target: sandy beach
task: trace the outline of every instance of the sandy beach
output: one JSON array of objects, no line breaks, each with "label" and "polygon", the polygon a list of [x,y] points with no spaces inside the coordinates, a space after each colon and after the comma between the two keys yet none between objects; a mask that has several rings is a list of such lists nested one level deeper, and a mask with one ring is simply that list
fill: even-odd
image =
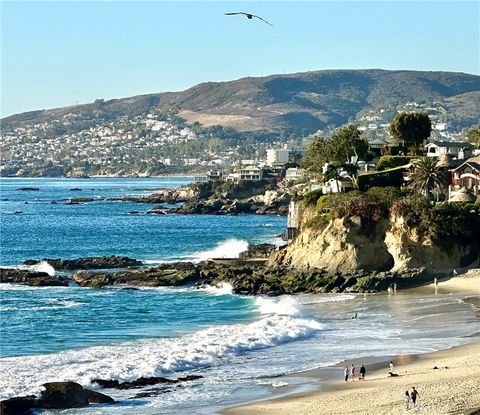
[{"label": "sandy beach", "polygon": [[[356,380],[346,383],[342,379],[342,370],[338,369],[338,380],[330,381],[321,381],[321,369],[312,372],[308,375],[320,379],[314,384],[322,391],[290,395],[286,397],[227,409],[222,413],[229,415],[273,414],[277,415],[344,414],[367,414],[376,415],[413,413],[436,414],[470,414],[480,412],[480,383],[479,379],[480,361],[480,343],[478,342],[440,351],[419,355],[399,356],[393,357],[394,371],[399,377],[388,377],[388,359],[383,363],[367,366],[367,376],[365,381]],[[480,270],[476,269],[448,280],[439,282],[437,289],[444,293],[452,292],[475,296],[480,296]],[[417,388],[419,395],[416,408],[406,409],[403,397],[406,390],[410,390],[413,385]],[[478,297],[469,297],[469,303],[478,304]],[[430,290],[437,288],[433,285],[421,288]],[[359,365],[357,360],[351,360],[356,363],[358,373]]]}]

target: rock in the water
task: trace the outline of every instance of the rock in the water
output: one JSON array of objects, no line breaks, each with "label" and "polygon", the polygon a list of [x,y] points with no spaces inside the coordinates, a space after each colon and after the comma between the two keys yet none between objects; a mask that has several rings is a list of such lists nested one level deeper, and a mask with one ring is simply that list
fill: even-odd
[{"label": "rock in the water", "polygon": [[68,280],[60,277],[52,276],[46,273],[42,272],[35,272],[26,270],[11,268],[0,268],[0,283],[14,283],[23,284],[31,286],[68,286]]},{"label": "rock in the water", "polygon": [[35,396],[31,395],[31,396],[20,397],[16,397],[0,401],[0,414],[5,415],[30,415],[33,409],[37,408],[36,400]]},{"label": "rock in the water", "polygon": [[17,188],[16,190],[21,191],[39,191],[39,188],[37,187],[19,187],[21,188]]},{"label": "rock in the water", "polygon": [[197,380],[203,378],[203,376],[195,375],[189,375],[184,377],[180,377],[176,379],[170,379],[163,377],[147,377],[149,378],[142,377],[130,382],[119,382],[118,380],[114,380],[94,379],[92,382],[97,384],[103,388],[108,388],[119,389],[123,390],[130,389],[142,388],[146,386],[161,384],[175,384],[183,382],[192,381]]},{"label": "rock in the water", "polygon": [[65,201],[65,204],[72,205],[73,205],[92,202],[97,200],[101,200],[102,199],[97,199],[85,197],[83,198],[79,197],[81,198],[72,198]]},{"label": "rock in the water", "polygon": [[180,262],[176,263],[162,264],[157,267],[136,269],[129,269],[124,271],[112,272],[100,272],[78,271],[70,277],[81,286],[96,287],[100,287],[108,285],[128,285],[151,286],[177,286],[195,282],[199,279],[199,270],[191,263],[187,263]]},{"label": "rock in the water", "polygon": [[43,261],[47,262],[56,270],[69,270],[92,269],[126,268],[127,267],[138,266],[142,264],[141,261],[124,256],[105,256],[103,257],[88,257],[69,260],[67,259],[51,259],[45,258],[41,260],[26,260],[23,265],[35,265]]},{"label": "rock in the water", "polygon": [[90,403],[114,403],[114,400],[109,396],[83,388],[80,384],[73,382],[51,382],[43,385],[45,389],[41,394],[40,398],[37,402],[37,407],[41,408],[52,409],[80,408],[86,406]]}]

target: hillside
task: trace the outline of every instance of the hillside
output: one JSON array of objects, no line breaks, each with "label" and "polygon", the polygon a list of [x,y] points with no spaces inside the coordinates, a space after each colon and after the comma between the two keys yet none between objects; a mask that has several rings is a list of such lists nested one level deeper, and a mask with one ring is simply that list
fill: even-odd
[{"label": "hillside", "polygon": [[370,109],[384,108],[394,110],[398,105],[413,101],[420,103],[439,102],[448,114],[448,122],[455,128],[467,127],[479,121],[480,93],[480,77],[463,73],[374,70],[329,70],[262,77],[252,77],[226,82],[213,82],[203,83],[181,92],[154,94],[106,101],[98,100],[94,103],[55,109],[29,112],[15,115],[2,119],[2,131],[10,131],[16,128],[57,121],[69,117],[79,130],[88,125],[125,116],[140,115],[152,109],[173,113],[192,123],[198,121],[204,126],[221,125],[235,128],[239,131],[257,131],[310,133],[328,126],[338,126],[356,118],[358,114]]}]

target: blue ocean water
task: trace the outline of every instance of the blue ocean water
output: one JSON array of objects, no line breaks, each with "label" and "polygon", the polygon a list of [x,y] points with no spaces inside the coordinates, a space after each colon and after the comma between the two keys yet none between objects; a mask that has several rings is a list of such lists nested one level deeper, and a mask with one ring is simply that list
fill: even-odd
[{"label": "blue ocean water", "polygon": [[[266,216],[144,215],[131,215],[131,211],[147,212],[154,205],[125,202],[111,202],[101,201],[69,206],[63,202],[72,197],[102,198],[147,195],[160,188],[181,186],[190,182],[190,178],[132,179],[32,179],[2,178],[0,182],[1,242],[2,250],[1,265],[17,265],[27,259],[56,258],[74,258],[87,256],[124,255],[143,260],[159,260],[190,259],[231,239],[255,243],[273,240],[286,227],[286,217]],[[18,191],[23,187],[37,187],[39,191]],[[235,244],[229,244],[226,248],[235,249]],[[77,188],[82,191],[71,191]]]},{"label": "blue ocean water", "polygon": [[[119,400],[118,404],[63,411],[62,414],[212,414],[229,405],[268,397],[285,383],[277,381],[279,375],[331,364],[353,357],[425,352],[473,341],[478,325],[476,311],[458,295],[439,295],[434,292],[367,295],[338,294],[284,296],[276,298],[235,296],[227,285],[199,290],[190,287],[142,289],[61,287],[37,288],[0,284],[0,393],[4,397],[37,393],[46,381],[72,380],[94,389],[93,378],[132,380],[142,376],[166,376],[172,378],[192,374],[203,376],[200,380],[164,389],[149,388],[135,391],[103,391]],[[27,258],[74,258],[89,255],[125,255],[151,262],[194,259],[235,253],[249,242],[270,242],[285,228],[285,218],[261,216],[225,216],[129,215],[130,210],[148,210],[151,206],[118,202],[95,202],[82,205],[65,205],[61,201],[73,196],[98,197],[146,194],[157,188],[184,184],[189,179],[1,179],[1,205],[1,264],[17,266]],[[137,392],[153,392],[153,396],[132,399]],[[40,187],[36,192],[17,191],[18,187]],[[349,318],[356,312],[360,315],[356,321]],[[78,195],[70,188],[82,188]]]}]

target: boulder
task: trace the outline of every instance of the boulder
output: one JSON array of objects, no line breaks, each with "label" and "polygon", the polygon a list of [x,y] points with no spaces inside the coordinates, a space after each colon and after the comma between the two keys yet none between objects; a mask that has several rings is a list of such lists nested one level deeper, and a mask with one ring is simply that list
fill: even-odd
[{"label": "boulder", "polygon": [[32,396],[16,397],[0,401],[0,414],[5,415],[30,415],[33,409],[37,408],[36,400],[36,396],[30,395]]},{"label": "boulder", "polygon": [[73,382],[51,382],[43,385],[45,388],[37,402],[37,407],[48,409],[56,409],[77,408],[86,407],[90,403],[114,403],[114,400],[109,396],[83,388],[80,384]]}]

